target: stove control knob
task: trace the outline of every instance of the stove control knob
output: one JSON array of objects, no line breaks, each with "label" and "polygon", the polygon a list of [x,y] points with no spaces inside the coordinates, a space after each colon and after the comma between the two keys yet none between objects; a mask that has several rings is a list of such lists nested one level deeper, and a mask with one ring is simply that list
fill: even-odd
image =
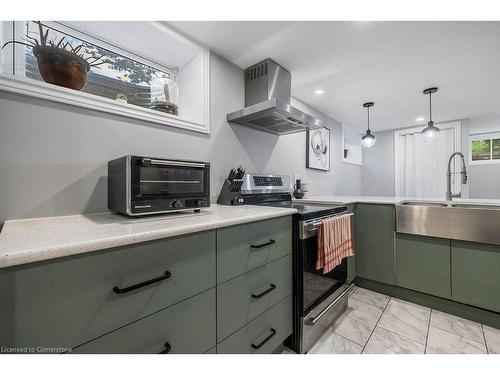
[{"label": "stove control knob", "polygon": [[183,202],[180,200],[175,200],[171,203],[172,207],[177,208],[182,208],[183,206]]}]

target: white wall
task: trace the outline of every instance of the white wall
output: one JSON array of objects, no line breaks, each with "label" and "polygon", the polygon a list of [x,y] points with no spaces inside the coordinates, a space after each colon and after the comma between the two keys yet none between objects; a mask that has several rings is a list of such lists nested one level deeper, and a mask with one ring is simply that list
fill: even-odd
[{"label": "white wall", "polygon": [[[363,148],[362,191],[363,195],[374,196],[395,196],[395,179],[394,130],[373,133],[376,137],[376,143],[373,148]],[[462,128],[462,151],[468,163],[468,145],[469,123],[469,119],[460,120]],[[462,185],[462,196],[465,197],[469,196],[469,185]],[[471,177],[468,182],[472,181]]]},{"label": "white wall", "polygon": [[230,168],[241,165],[249,171],[269,173],[298,174],[308,179],[311,194],[361,194],[361,168],[340,162],[341,124],[312,110],[302,103],[294,101],[294,105],[321,117],[332,131],[331,172],[325,172],[305,169],[305,133],[279,137],[237,125],[228,125],[225,114],[244,107],[244,91],[243,70],[222,58],[212,54],[211,63],[211,135],[205,135],[71,106],[0,91],[0,220],[84,213],[102,212],[107,210],[107,161],[126,154],[134,154],[211,161],[211,197],[216,198],[223,180]]},{"label": "white wall", "polygon": [[370,148],[363,148],[362,186],[362,194],[368,196],[395,196],[395,190],[394,157],[394,131],[375,132],[376,144]]}]

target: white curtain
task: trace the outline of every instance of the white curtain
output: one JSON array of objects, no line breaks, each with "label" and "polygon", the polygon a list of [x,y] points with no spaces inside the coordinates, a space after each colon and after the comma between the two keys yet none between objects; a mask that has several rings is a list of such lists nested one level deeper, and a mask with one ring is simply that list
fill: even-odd
[{"label": "white curtain", "polygon": [[[454,129],[442,129],[438,137],[431,142],[425,140],[422,134],[418,133],[405,134],[401,135],[399,140],[400,144],[399,151],[396,162],[400,178],[398,196],[404,197],[423,198],[441,198],[446,196],[446,173],[448,158],[455,150],[454,133]],[[452,192],[454,189],[455,182],[452,181]]]}]

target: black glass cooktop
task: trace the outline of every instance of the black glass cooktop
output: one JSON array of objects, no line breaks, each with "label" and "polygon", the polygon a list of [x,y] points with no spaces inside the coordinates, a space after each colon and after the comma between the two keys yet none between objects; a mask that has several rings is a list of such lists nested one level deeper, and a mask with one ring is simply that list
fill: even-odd
[{"label": "black glass cooktop", "polygon": [[344,205],[324,205],[306,204],[295,201],[292,201],[290,193],[275,193],[273,194],[255,194],[243,195],[246,204],[263,205],[268,206],[288,208],[294,208],[298,210],[297,217],[301,220],[306,220],[339,213],[346,212],[348,208]]},{"label": "black glass cooktop", "polygon": [[318,205],[308,204],[296,203],[292,201],[285,201],[281,202],[267,202],[263,204],[266,205],[276,207],[294,208],[298,210],[298,215],[301,220],[306,220],[319,217],[338,213],[342,212],[347,211],[347,207],[343,205]]}]

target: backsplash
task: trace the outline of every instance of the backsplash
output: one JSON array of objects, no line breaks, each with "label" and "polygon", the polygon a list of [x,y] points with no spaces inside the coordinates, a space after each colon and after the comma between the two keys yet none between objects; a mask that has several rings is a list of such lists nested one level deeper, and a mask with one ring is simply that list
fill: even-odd
[{"label": "backsplash", "polygon": [[292,99],[293,105],[324,120],[331,131],[331,171],[327,172],[305,169],[305,133],[277,137],[237,125],[228,125],[225,118],[227,113],[241,108],[244,104],[244,86],[242,70],[219,56],[211,54],[211,135],[205,135],[117,116],[23,96],[0,92],[0,105],[2,116],[0,127],[0,136],[2,143],[0,150],[0,220],[102,212],[107,211],[107,161],[126,154],[134,154],[208,161],[211,163],[211,198],[215,201],[224,178],[231,167],[242,165],[250,172],[290,174],[297,174],[309,182],[309,194],[361,194],[361,167],[341,162],[341,124],[313,110],[304,104]]}]

